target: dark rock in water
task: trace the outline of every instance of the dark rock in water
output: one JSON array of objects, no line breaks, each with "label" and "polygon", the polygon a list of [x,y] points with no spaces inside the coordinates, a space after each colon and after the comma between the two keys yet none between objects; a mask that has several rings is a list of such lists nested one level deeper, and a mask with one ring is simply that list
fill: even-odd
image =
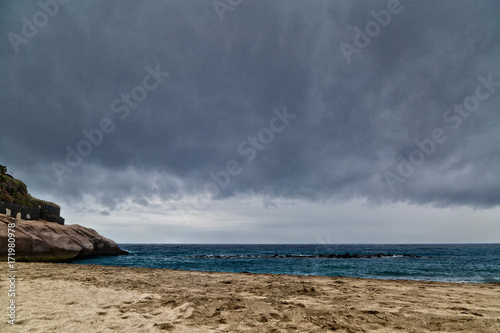
[{"label": "dark rock in water", "polygon": [[362,259],[377,258],[402,257],[407,257],[418,258],[421,256],[408,254],[397,255],[380,253],[374,254],[369,254],[363,255],[346,253],[344,254],[324,254],[302,255],[297,255],[287,254],[281,255],[277,254],[271,255],[226,255],[222,256],[218,255],[205,255],[197,256],[197,258],[216,258],[220,259],[249,258],[298,258],[302,259],[309,258],[326,258],[347,259],[356,258],[354,259],[364,258]]},{"label": "dark rock in water", "polygon": [[[0,213],[0,244],[8,244],[8,224],[14,225],[15,243],[15,261],[32,261],[57,262],[93,256],[122,255],[128,254],[128,252],[121,250],[115,242],[110,239],[104,237],[92,229],[77,225],[62,225],[55,223],[43,221],[33,221],[19,220]],[[3,245],[0,249],[0,260],[7,260],[8,247]]]}]

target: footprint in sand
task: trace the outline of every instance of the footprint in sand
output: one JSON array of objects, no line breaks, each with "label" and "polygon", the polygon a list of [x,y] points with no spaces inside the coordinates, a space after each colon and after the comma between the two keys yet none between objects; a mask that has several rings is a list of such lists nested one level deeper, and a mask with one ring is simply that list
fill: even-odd
[{"label": "footprint in sand", "polygon": [[174,325],[170,323],[157,323],[152,326],[157,327],[162,330],[167,330],[169,331],[174,329]]}]

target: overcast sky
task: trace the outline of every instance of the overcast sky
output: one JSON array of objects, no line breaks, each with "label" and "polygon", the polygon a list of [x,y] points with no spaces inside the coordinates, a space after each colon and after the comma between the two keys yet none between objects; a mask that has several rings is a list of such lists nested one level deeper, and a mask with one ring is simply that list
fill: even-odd
[{"label": "overcast sky", "polygon": [[59,203],[67,224],[83,224],[120,243],[325,243],[499,242],[500,226],[500,4],[497,0],[367,1],[260,1],[256,0],[178,1],[26,1],[0,0],[0,163],[28,185],[31,195]]}]

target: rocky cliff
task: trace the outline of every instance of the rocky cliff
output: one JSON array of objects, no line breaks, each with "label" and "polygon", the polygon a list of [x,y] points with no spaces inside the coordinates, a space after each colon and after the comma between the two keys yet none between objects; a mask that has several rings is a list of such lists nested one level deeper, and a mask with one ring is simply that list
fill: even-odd
[{"label": "rocky cliff", "polygon": [[[6,260],[8,253],[9,243],[13,243],[15,261],[49,261],[54,262],[94,256],[127,254],[127,252],[120,249],[114,241],[104,237],[92,229],[77,225],[62,225],[55,223],[43,221],[28,221],[16,219],[0,213],[0,260]],[[11,236],[7,236],[10,230]],[[11,239],[15,239],[14,243]]]},{"label": "rocky cliff", "polygon": [[60,206],[52,202],[38,199],[31,196],[28,192],[26,184],[20,180],[16,179],[12,176],[5,173],[7,167],[0,165],[0,213],[27,220],[36,220],[40,219],[61,224],[64,224],[64,219],[60,215]]}]

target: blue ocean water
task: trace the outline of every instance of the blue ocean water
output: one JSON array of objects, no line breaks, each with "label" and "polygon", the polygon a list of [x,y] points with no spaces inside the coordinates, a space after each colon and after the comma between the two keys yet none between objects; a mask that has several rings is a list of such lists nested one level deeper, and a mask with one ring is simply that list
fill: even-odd
[{"label": "blue ocean water", "polygon": [[[384,279],[398,279],[481,283],[492,282],[500,282],[500,244],[467,244],[351,245],[316,244],[306,245],[223,245],[167,244],[120,244],[121,248],[129,251],[129,256],[101,257],[72,261],[76,263],[134,267],[163,268],[186,270],[229,272],[241,272],[308,275],[337,276]],[[357,254],[359,258],[340,258],[336,255]]]}]

